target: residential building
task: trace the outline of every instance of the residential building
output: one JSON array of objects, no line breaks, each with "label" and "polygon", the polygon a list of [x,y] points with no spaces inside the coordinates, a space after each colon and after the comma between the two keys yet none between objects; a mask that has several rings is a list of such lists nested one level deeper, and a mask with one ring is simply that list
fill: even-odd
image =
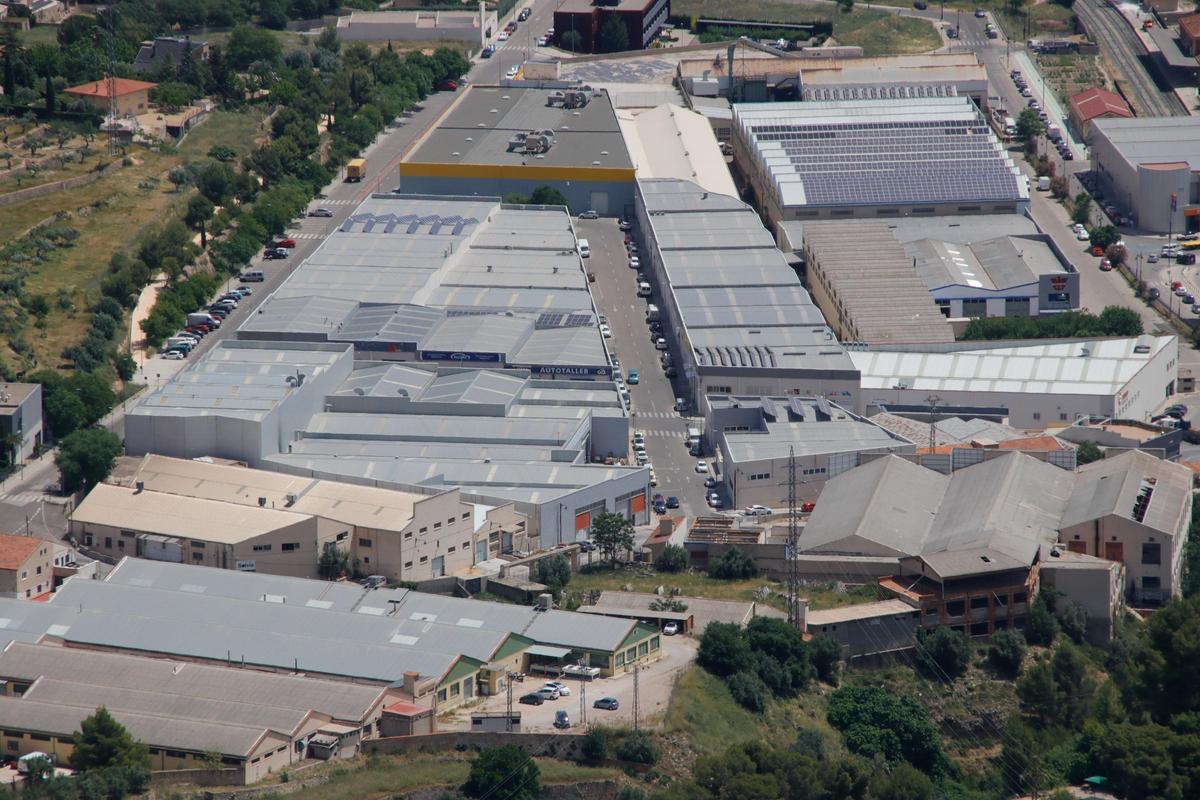
[{"label": "residential building", "polygon": [[152,73],[164,68],[178,68],[190,59],[195,63],[207,63],[209,56],[209,44],[203,40],[193,40],[189,37],[159,36],[151,40],[141,42],[132,66],[137,72]]},{"label": "residential building", "polygon": [[1099,118],[1092,121],[1092,134],[1089,140],[1092,171],[1098,181],[1098,189],[1122,214],[1132,217],[1134,227],[1150,233],[1180,233],[1200,231],[1200,152],[1192,145],[1200,136],[1200,118],[1178,117]]},{"label": "residential building", "polygon": [[41,599],[53,589],[53,576],[54,546],[52,542],[32,536],[19,536],[8,534],[0,534],[0,596],[24,599]]},{"label": "residential building", "polygon": [[[557,46],[583,53],[605,52],[605,42],[602,32],[611,17],[615,16],[625,28],[628,50],[638,50],[648,48],[670,16],[670,0],[566,0],[555,7],[553,24]],[[572,46],[572,37],[567,37],[568,31],[578,35],[579,44]]]},{"label": "residential building", "polygon": [[861,402],[870,414],[885,410],[907,413],[930,413],[929,397],[934,394],[943,413],[958,414],[969,411],[1003,419],[1013,427],[1030,430],[1068,426],[1081,417],[1114,417],[1139,420],[1150,420],[1164,400],[1174,393],[1179,362],[1177,337],[1146,335],[1134,338],[1072,341],[1044,340],[998,342],[966,341],[948,345],[882,346],[848,352],[862,376]]},{"label": "residential building", "polygon": [[1094,87],[1072,95],[1068,101],[1068,111],[1071,123],[1081,135],[1084,141],[1089,141],[1092,120],[1106,118],[1131,118],[1133,114],[1124,98],[1114,92],[1098,87]]},{"label": "residential building", "polygon": [[769,226],[787,220],[1023,213],[1029,204],[1028,185],[976,105],[966,97],[926,97],[920,100],[890,99],[736,104],[733,108],[733,154]]},{"label": "residential building", "polygon": [[1195,57],[1200,57],[1200,13],[1191,13],[1178,18],[1178,26],[1179,34],[1178,38],[1180,49],[1184,52]]},{"label": "residential building", "polygon": [[158,84],[124,78],[115,78],[111,80],[101,79],[62,90],[64,95],[85,101],[98,111],[107,115],[110,109],[110,101],[115,100],[115,111],[118,116],[134,115],[146,112],[150,107],[149,92]]},{"label": "residential building", "polygon": [[5,383],[0,386],[0,433],[7,438],[2,442],[8,462],[14,464],[27,460],[40,450],[43,440],[42,385],[34,383]]},{"label": "residential building", "polygon": [[196,663],[187,659],[157,658],[102,652],[93,649],[13,642],[0,653],[0,745],[10,758],[39,750],[53,756],[59,763],[68,764],[79,723],[102,705],[147,748],[152,771],[213,769],[212,756],[219,758],[218,767],[229,771],[227,783],[253,783],[308,758],[349,757],[357,752],[360,741],[378,736],[384,707],[401,696],[399,689]]},{"label": "residential building", "polygon": [[399,191],[412,194],[452,195],[459,197],[502,197],[513,193],[528,196],[539,186],[550,186],[562,193],[571,207],[577,210],[592,209],[605,216],[625,216],[633,202],[634,170],[611,99],[604,90],[529,88],[522,86],[472,86],[461,90],[453,105],[407,152],[399,164]]},{"label": "residential building", "polygon": [[794,466],[797,499],[802,502],[816,499],[827,479],[860,465],[863,454],[916,453],[916,444],[821,398],[724,396],[708,395],[705,404],[705,428],[713,450],[718,454],[721,474],[733,506],[763,505],[769,508],[786,508],[791,472]]},{"label": "residential building", "polygon": [[756,212],[737,198],[706,191],[692,181],[668,180],[638,180],[636,226],[647,246],[641,261],[657,288],[662,327],[673,334],[669,353],[686,387],[685,398],[698,404],[705,394],[820,396],[851,410],[859,409],[859,375],[848,353],[843,349]]}]

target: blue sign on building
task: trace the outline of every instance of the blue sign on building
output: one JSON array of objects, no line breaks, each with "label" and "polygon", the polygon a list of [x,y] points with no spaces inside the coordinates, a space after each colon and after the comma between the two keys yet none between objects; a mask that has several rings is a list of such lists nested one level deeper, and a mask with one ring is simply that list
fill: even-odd
[{"label": "blue sign on building", "polygon": [[448,361],[471,362],[493,362],[498,363],[503,360],[503,354],[498,353],[451,351],[423,351],[420,354],[422,361]]}]

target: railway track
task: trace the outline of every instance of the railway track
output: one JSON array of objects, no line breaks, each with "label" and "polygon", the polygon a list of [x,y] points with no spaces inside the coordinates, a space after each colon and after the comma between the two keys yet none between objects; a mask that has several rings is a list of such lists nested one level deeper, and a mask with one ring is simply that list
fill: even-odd
[{"label": "railway track", "polygon": [[1132,90],[1132,100],[1138,115],[1152,117],[1187,116],[1187,111],[1173,92],[1161,90],[1139,56],[1148,55],[1144,44],[1120,13],[1105,0],[1081,0],[1074,5],[1074,11],[1083,21],[1087,29],[1096,39],[1106,57],[1124,76],[1123,83]]}]

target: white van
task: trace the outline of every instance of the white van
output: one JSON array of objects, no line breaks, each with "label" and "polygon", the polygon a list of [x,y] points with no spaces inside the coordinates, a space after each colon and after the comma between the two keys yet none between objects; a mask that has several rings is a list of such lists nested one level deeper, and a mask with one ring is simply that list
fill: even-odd
[{"label": "white van", "polygon": [[643,281],[638,284],[637,296],[645,298],[651,296],[652,291],[649,283]]},{"label": "white van", "polygon": [[590,258],[590,246],[587,239],[578,239],[578,252],[581,258]]}]

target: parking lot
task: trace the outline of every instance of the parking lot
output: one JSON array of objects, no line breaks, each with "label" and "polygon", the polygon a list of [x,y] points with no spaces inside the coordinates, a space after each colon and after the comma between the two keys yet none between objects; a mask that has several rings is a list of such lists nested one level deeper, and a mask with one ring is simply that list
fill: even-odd
[{"label": "parking lot", "polygon": [[[572,695],[546,701],[540,706],[518,704],[519,697],[535,691],[554,677],[530,674],[522,682],[513,684],[513,710],[521,713],[521,731],[556,731],[553,725],[556,712],[566,710],[572,726],[565,731],[577,731],[588,724],[598,723],[626,727],[633,725],[634,675],[630,673],[588,681],[572,678],[558,679],[569,686]],[[646,665],[638,674],[639,723],[644,724],[661,716],[666,710],[674,685],[682,671],[694,660],[697,642],[689,636],[662,636],[662,658]],[[456,710],[448,719],[438,720],[441,730],[470,730],[470,715],[476,712],[502,712],[506,711],[507,697],[502,694],[486,698],[479,704]],[[591,708],[592,704],[602,697],[615,697],[620,707],[614,711]]]},{"label": "parking lot", "polygon": [[[630,268],[622,233],[613,219],[576,220],[577,235],[589,241],[591,253],[584,267],[597,278],[591,285],[599,312],[607,318],[613,336],[608,341],[609,351],[618,356],[625,376],[635,369],[639,372],[639,383],[629,386],[632,409],[631,428],[644,432],[649,462],[654,468],[658,484],[652,492],[679,498],[680,508],[670,513],[694,516],[708,511],[704,496],[703,476],[695,472],[696,459],[689,455],[686,443],[686,430],[689,425],[700,427],[703,421],[683,416],[674,410],[676,391],[662,369],[661,354],[654,346],[646,319],[646,306],[652,302],[662,308],[662,299],[656,286],[650,299],[637,297],[638,271]],[[661,332],[670,344],[677,364],[678,351],[670,331]]]}]

